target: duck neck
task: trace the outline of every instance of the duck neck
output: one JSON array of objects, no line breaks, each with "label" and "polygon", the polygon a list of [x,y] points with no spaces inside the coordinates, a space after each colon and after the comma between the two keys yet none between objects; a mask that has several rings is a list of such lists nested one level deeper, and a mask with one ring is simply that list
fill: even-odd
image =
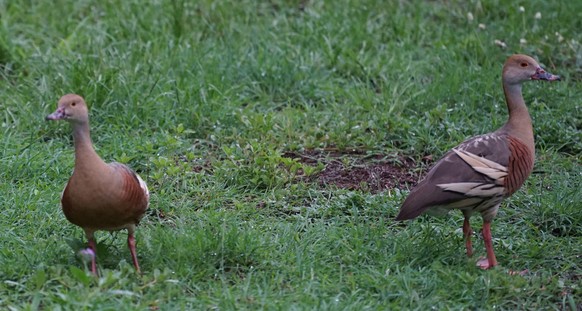
[{"label": "duck neck", "polygon": [[98,166],[104,163],[94,150],[90,135],[89,123],[88,122],[74,123],[73,126],[73,135],[75,150],[75,168],[83,168],[81,167],[89,168],[92,166],[97,166],[96,169],[98,169]]},{"label": "duck neck", "polygon": [[533,132],[532,121],[526,106],[522,95],[521,84],[511,84],[504,82],[503,85],[504,92],[509,114],[509,118],[505,125],[500,130],[518,139],[525,144],[533,155],[535,151]]}]

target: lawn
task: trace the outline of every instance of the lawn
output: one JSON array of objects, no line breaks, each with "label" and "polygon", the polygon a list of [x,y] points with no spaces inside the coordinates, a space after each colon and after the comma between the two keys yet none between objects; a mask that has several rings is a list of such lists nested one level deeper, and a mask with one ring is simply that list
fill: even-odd
[{"label": "lawn", "polygon": [[[56,1],[3,1],[0,5],[0,308],[7,310],[257,310],[386,310],[413,309],[580,310],[582,306],[582,42],[582,1],[433,1],[329,0],[118,1],[60,0]],[[479,216],[473,218],[476,259],[464,256],[461,213],[456,211],[443,218],[424,216],[407,223],[393,221],[408,191],[440,156],[467,137],[495,130],[506,121],[507,113],[500,81],[502,63],[513,53],[529,54],[564,80],[556,83],[526,83],[524,93],[534,124],[537,151],[534,172],[520,191],[503,203],[492,229],[499,267],[485,272],[474,266],[477,257],[485,254]],[[143,177],[151,191],[150,209],[138,228],[136,237],[142,275],[135,274],[126,244],[126,233],[98,232],[100,277],[91,276],[76,255],[85,240],[82,230],[66,221],[60,207],[60,195],[74,165],[71,130],[67,124],[44,121],[62,94],[80,93],[90,104],[92,139],[103,160],[127,163]],[[510,275],[508,271],[525,271],[524,275]]]}]

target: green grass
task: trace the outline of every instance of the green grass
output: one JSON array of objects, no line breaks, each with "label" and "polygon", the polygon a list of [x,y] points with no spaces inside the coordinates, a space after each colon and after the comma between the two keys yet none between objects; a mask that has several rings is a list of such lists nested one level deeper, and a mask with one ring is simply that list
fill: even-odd
[{"label": "green grass", "polygon": [[[83,1],[61,0],[0,3],[0,236],[0,309],[25,310],[315,309],[350,310],[412,309],[579,309],[582,305],[582,213],[582,126],[580,99],[582,95],[582,1],[529,1],[519,5],[509,1],[300,1],[282,0],[260,1]],[[481,272],[464,254],[460,212],[444,218],[423,217],[404,225],[393,221],[408,188],[375,194],[322,187],[296,179],[304,164],[282,157],[283,152],[317,148],[360,149],[370,153],[401,154],[418,160],[429,154],[436,158],[467,137],[494,130],[505,122],[506,110],[499,81],[503,61],[512,53],[532,54],[551,72],[564,76],[560,83],[529,83],[523,88],[536,131],[537,162],[534,173],[518,193],[505,202],[492,227],[499,268]],[[65,93],[81,93],[91,106],[92,138],[102,158],[128,163],[146,180],[152,193],[150,210],[137,231],[138,253],[144,274],[135,275],[125,242],[126,234],[98,233],[100,278],[89,277],[74,252],[83,238],[82,230],[67,222],[60,209],[59,197],[73,167],[72,139],[67,124],[44,122],[44,117],[55,109],[58,98]],[[508,270],[530,270],[526,276],[509,276]],[[477,255],[485,254],[481,238],[475,244]],[[505,50],[494,43],[496,39],[507,43]],[[477,216],[473,226],[481,228]]]}]

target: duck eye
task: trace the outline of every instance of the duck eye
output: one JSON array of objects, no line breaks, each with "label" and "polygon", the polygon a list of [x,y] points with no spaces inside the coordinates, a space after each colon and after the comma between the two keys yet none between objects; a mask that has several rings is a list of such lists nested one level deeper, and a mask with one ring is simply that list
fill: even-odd
[{"label": "duck eye", "polygon": [[524,68],[528,66],[528,64],[524,62],[523,62],[519,65]]},{"label": "duck eye", "polygon": [[76,102],[72,102],[71,105],[71,106],[75,107],[73,106],[76,106]]}]

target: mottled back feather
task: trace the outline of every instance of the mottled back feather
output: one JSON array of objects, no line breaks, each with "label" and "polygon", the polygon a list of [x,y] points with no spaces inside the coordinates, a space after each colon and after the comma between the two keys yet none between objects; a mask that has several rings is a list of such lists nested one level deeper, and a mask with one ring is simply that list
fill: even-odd
[{"label": "mottled back feather", "polygon": [[[462,193],[443,189],[440,185],[455,183],[471,183],[493,187],[504,187],[485,174],[477,171],[458,155],[454,151],[450,151],[432,167],[424,179],[414,188],[405,201],[396,219],[402,220],[415,218],[433,207],[456,208],[479,207],[487,197],[486,195],[469,195]],[[509,137],[505,134],[496,132],[474,137],[460,144],[454,149],[470,153],[486,159],[504,167],[508,166],[510,159]],[[500,191],[491,191],[492,194]]]}]

